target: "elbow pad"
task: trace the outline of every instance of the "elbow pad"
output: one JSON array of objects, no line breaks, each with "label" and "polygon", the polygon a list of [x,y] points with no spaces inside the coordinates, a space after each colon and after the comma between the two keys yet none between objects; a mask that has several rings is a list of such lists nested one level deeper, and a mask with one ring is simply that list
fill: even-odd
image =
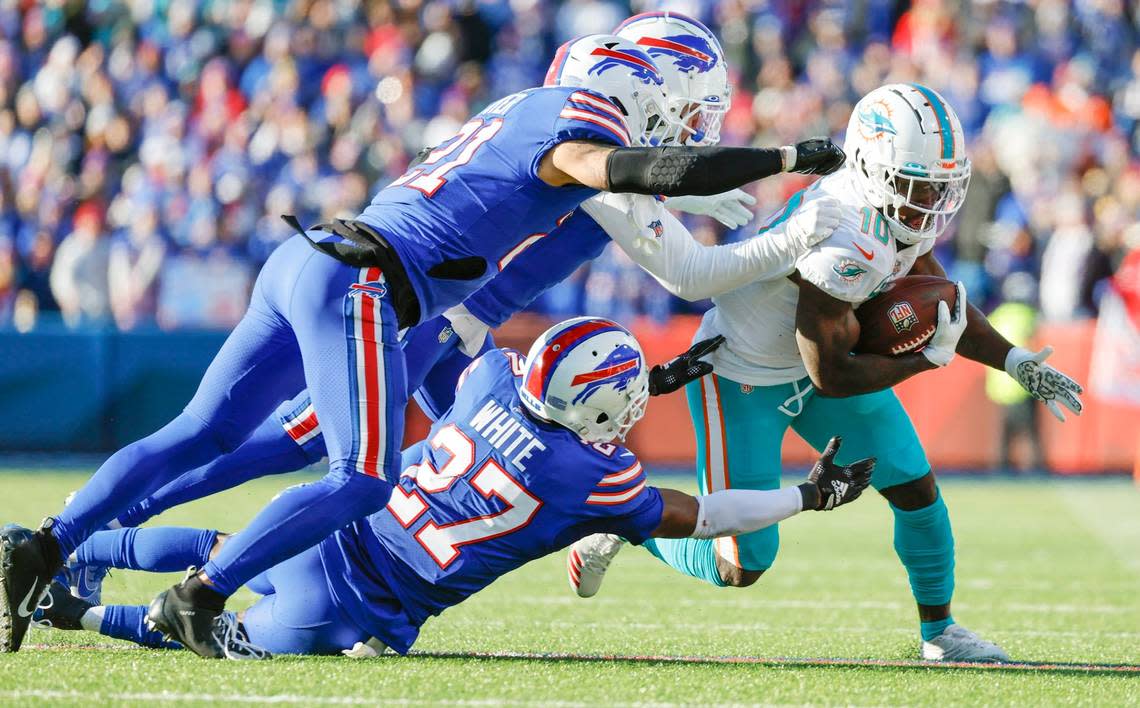
[{"label": "elbow pad", "polygon": [[780,173],[783,168],[783,158],[780,149],[725,147],[695,147],[674,146],[653,148],[620,148],[608,154],[606,166],[609,191],[670,196],[718,194],[759,179]]}]

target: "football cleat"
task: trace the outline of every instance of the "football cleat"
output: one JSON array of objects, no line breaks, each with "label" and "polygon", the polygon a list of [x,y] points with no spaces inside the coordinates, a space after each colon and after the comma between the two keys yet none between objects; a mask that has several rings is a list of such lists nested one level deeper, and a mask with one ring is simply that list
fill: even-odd
[{"label": "football cleat", "polygon": [[567,568],[569,584],[579,597],[586,598],[594,596],[599,590],[609,565],[625,543],[624,539],[612,534],[593,534],[577,541],[571,546],[567,556]]},{"label": "football cleat", "polygon": [[66,586],[57,582],[52,582],[49,586],[48,592],[41,601],[33,615],[32,624],[40,628],[53,628],[63,630],[82,630],[81,620],[84,615],[94,604],[73,596]]},{"label": "football cleat", "polygon": [[163,633],[167,639],[175,641],[202,657],[219,659],[226,658],[226,648],[223,636],[219,636],[217,620],[225,614],[222,609],[203,608],[195,605],[190,597],[188,583],[197,573],[197,568],[190,567],[182,582],[156,596],[149,606],[147,614],[147,624],[149,628]]},{"label": "football cleat", "polygon": [[214,623],[214,633],[216,638],[222,646],[225,659],[233,660],[263,660],[272,658],[271,653],[249,641],[248,637],[243,627],[238,621],[235,612],[226,611],[217,617]]},{"label": "football cleat", "polygon": [[49,531],[50,519],[37,532],[17,525],[9,525],[0,530],[0,652],[10,653],[18,651],[37,608],[46,593],[53,576],[60,568],[58,547]]},{"label": "football cleat", "polygon": [[102,582],[110,574],[110,570],[107,566],[88,565],[70,561],[65,567],[66,573],[70,580],[69,587],[71,594],[77,598],[94,605],[101,605],[101,596]]},{"label": "football cleat", "polygon": [[996,644],[982,639],[973,632],[958,624],[952,624],[940,635],[930,640],[922,640],[921,651],[923,660],[936,661],[984,662],[1008,662],[1010,658],[1006,652]]}]

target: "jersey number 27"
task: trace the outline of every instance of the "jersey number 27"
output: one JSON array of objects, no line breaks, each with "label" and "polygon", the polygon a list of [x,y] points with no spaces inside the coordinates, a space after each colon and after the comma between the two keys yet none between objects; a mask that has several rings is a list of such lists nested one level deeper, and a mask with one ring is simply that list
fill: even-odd
[{"label": "jersey number 27", "polygon": [[493,119],[474,118],[466,123],[457,134],[437,147],[418,165],[393,182],[389,186],[405,186],[418,190],[430,199],[447,181],[444,177],[454,169],[470,162],[479,148],[496,135],[503,126],[503,117],[498,117]]},{"label": "jersey number 27", "polygon": [[[469,479],[470,486],[486,499],[498,498],[504,507],[501,511],[441,525],[431,518],[415,534],[415,538],[440,567],[445,569],[456,559],[462,546],[499,537],[526,526],[542,506],[542,502],[528,491],[492,458],[488,458]],[[457,480],[467,474],[475,465],[476,445],[464,432],[453,424],[441,428],[429,441],[434,449],[447,451],[449,458],[439,471],[428,460],[410,467],[401,475],[415,478],[418,489],[407,493],[397,484],[386,507],[406,530],[428,511],[428,505],[420,493],[434,494],[448,491]]]}]

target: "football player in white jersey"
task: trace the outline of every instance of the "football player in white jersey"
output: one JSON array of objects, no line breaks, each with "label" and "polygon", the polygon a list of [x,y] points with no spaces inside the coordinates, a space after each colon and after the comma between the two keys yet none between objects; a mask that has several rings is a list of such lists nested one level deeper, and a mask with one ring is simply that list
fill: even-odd
[{"label": "football player in white jersey", "polygon": [[[938,93],[918,84],[891,84],[872,91],[855,106],[845,138],[846,167],[794,195],[762,231],[780,233],[795,212],[819,198],[837,198],[845,206],[840,226],[789,269],[786,278],[754,282],[715,298],[696,337],[726,336],[726,344],[713,355],[714,373],[686,387],[698,441],[697,469],[701,491],[741,487],[768,489],[779,487],[781,443],[789,426],[818,449],[834,434],[844,437],[844,456],[879,458],[872,484],[887,500],[895,518],[894,547],[907,572],[919,612],[922,657],[932,660],[1008,660],[1004,650],[954,622],[950,606],[954,583],[954,544],[948,512],[913,426],[891,387],[915,374],[948,365],[956,353],[1008,373],[1063,421],[1062,406],[1079,415],[1081,386],[1043,362],[1051,348],[1034,353],[1011,344],[991,328],[982,312],[968,304],[960,283],[953,314],[943,302],[935,335],[922,351],[895,357],[850,353],[860,334],[854,309],[894,279],[909,274],[946,275],[932,252],[934,242],[963,203],[970,174],[963,132],[955,114]],[[774,528],[717,541],[655,540],[645,545],[657,557],[682,572],[720,586],[750,586],[772,565],[778,550],[778,529]],[[583,597],[596,593],[609,562],[623,544],[617,537],[598,535],[579,541],[570,551],[571,586]]]}]

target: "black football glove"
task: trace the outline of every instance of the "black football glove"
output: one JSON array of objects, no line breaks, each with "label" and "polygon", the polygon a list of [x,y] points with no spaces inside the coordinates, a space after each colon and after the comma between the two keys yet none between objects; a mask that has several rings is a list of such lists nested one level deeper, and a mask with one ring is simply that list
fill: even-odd
[{"label": "black football glove", "polygon": [[870,478],[876,463],[875,458],[863,459],[846,466],[835,464],[833,460],[841,445],[841,437],[835,436],[829,442],[827,447],[809,474],[807,482],[799,485],[804,501],[804,509],[830,510],[857,499],[870,483]]},{"label": "black football glove", "polygon": [[712,372],[713,364],[699,359],[711,353],[725,342],[723,334],[695,343],[690,349],[668,362],[652,367],[649,373],[649,392],[651,396],[664,395],[675,391],[683,386]]},{"label": "black football glove", "polygon": [[796,143],[796,159],[789,171],[812,175],[827,175],[839,169],[845,164],[846,156],[842,149],[828,138],[824,137],[817,137]]}]

